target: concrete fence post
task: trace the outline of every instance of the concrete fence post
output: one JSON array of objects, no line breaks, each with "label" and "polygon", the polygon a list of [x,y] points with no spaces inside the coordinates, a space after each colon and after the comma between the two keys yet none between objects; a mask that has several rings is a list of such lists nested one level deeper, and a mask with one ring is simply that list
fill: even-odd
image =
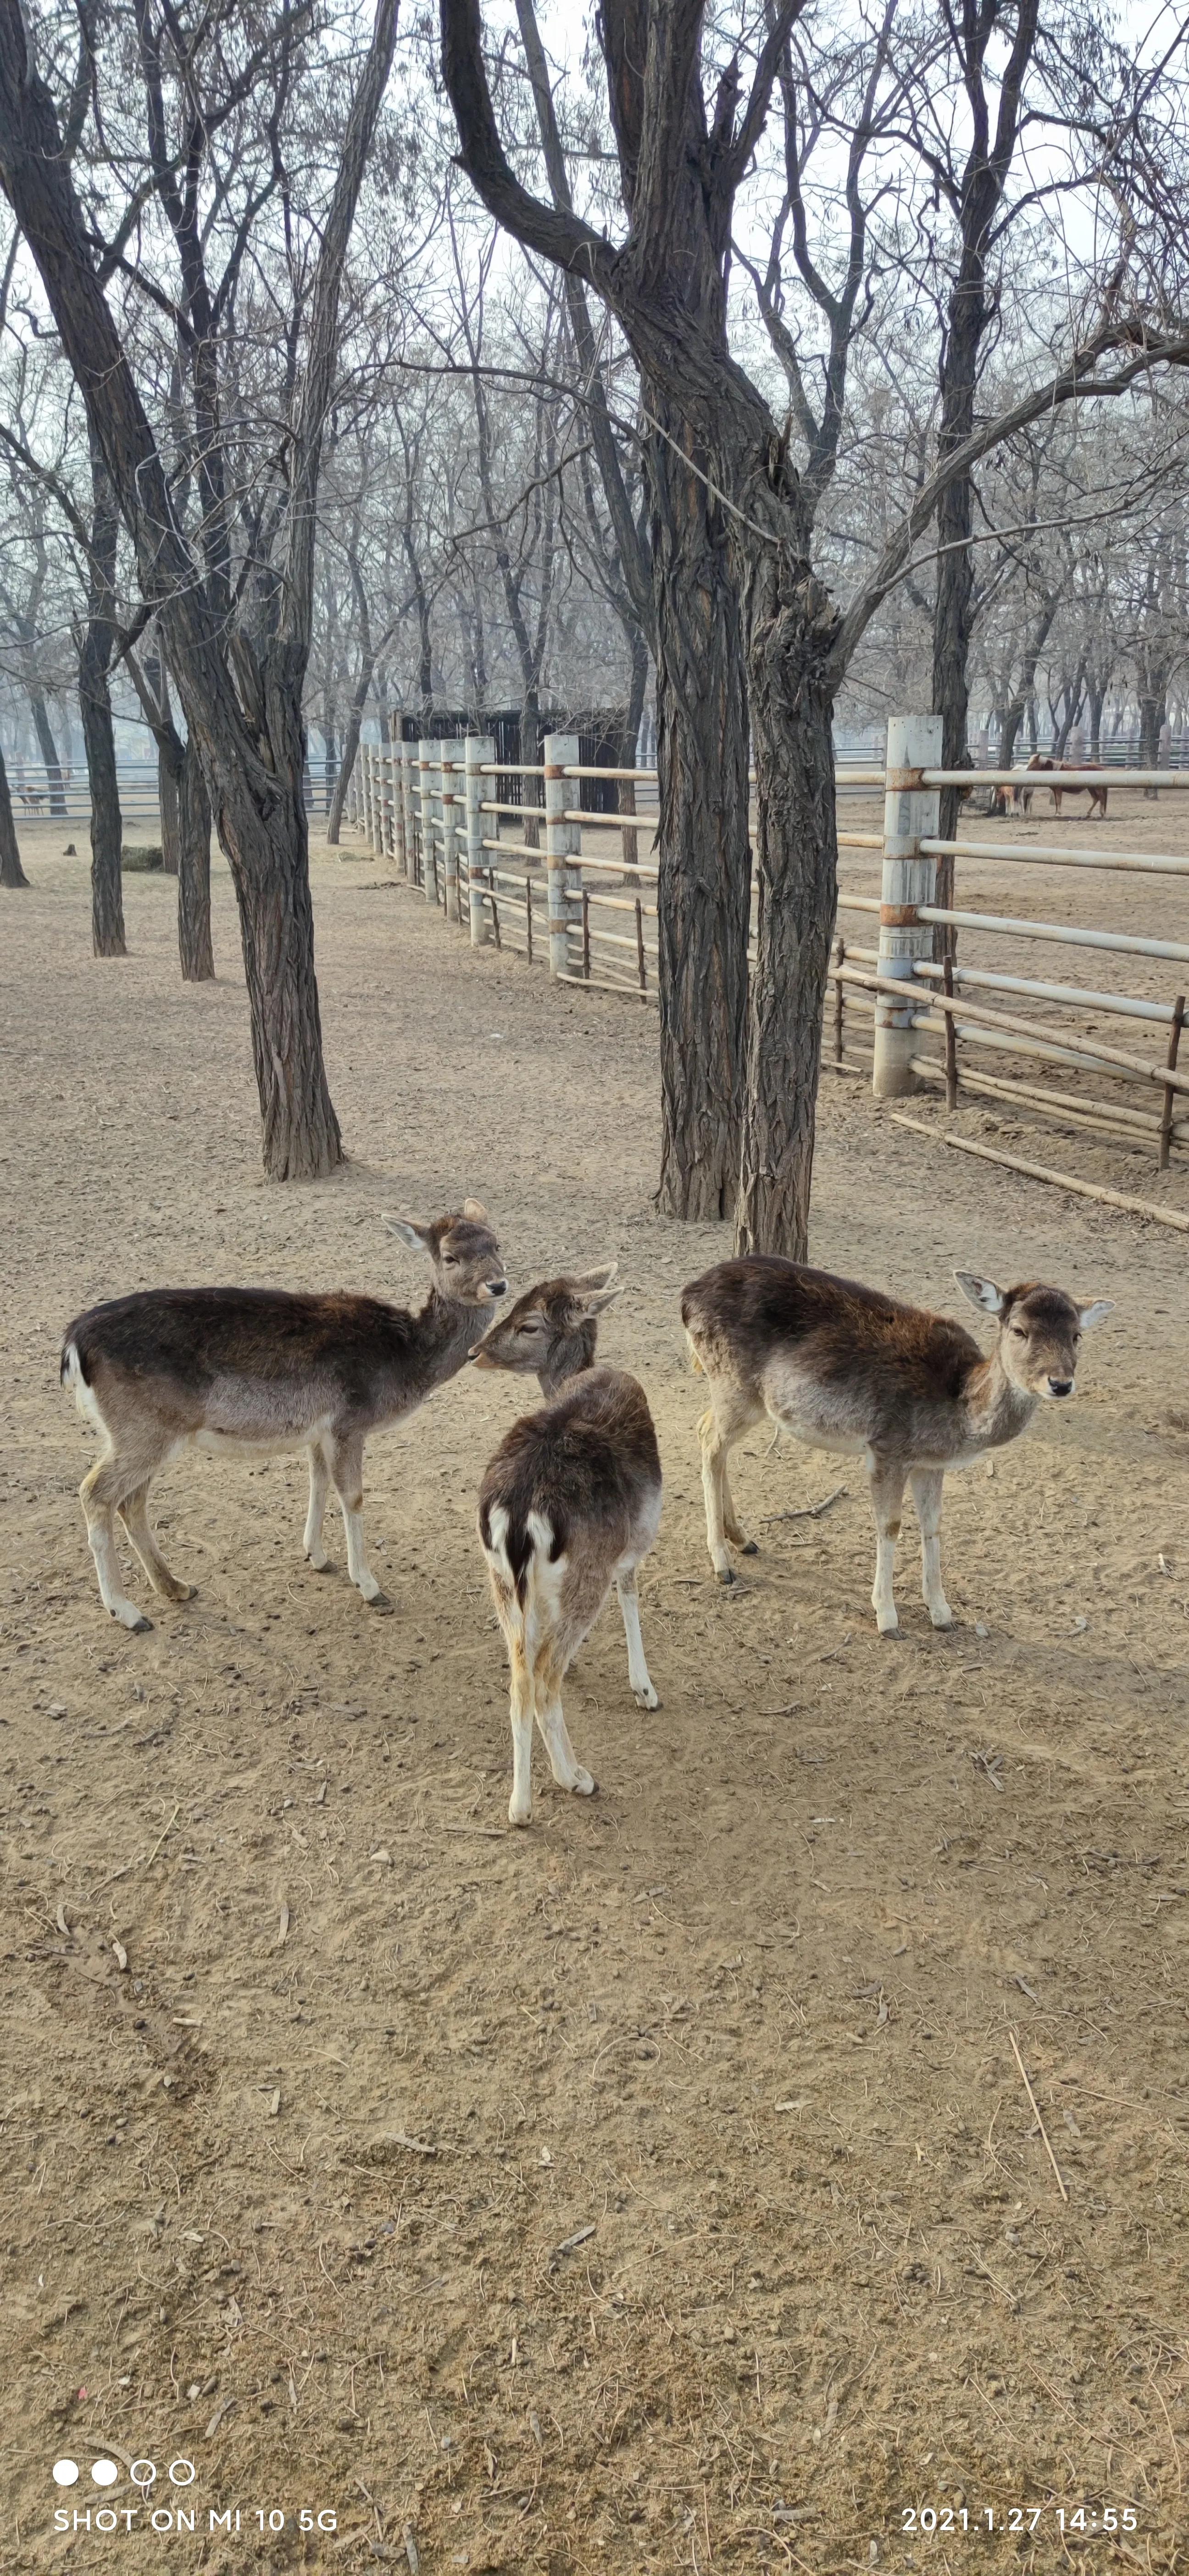
[{"label": "concrete fence post", "polygon": [[465,826],[471,945],[477,947],[487,944],[492,932],[484,888],[484,818],[480,810],[486,790],[494,783],[481,777],[482,766],[494,763],[496,752],[495,737],[468,736],[464,745]]},{"label": "concrete fence post", "polygon": [[422,738],[417,745],[417,783],[423,892],[428,903],[436,900],[436,867],[433,831],[432,776],[435,746],[431,738]]},{"label": "concrete fence post", "polygon": [[404,750],[401,713],[398,709],[392,714],[391,727],[394,855],[400,877],[408,877],[404,791]]},{"label": "concrete fence post", "polygon": [[564,820],[566,809],[577,802],[579,781],[564,778],[564,768],[577,765],[581,757],[577,735],[551,734],[545,737],[543,753],[545,776],[544,785],[548,879],[549,973],[554,978],[568,973],[569,896],[577,890],[573,871],[567,869],[566,861],[580,851],[580,827]]},{"label": "concrete fence post", "polygon": [[873,1074],[873,1090],[877,1097],[899,1096],[916,1088],[918,1079],[911,1070],[911,1058],[919,1051],[913,1016],[922,999],[922,988],[914,983],[915,965],[932,954],[932,928],[919,920],[919,906],[934,901],[936,878],[936,858],[920,852],[920,840],[939,834],[940,793],[922,788],[919,773],[941,763],[942,717],[930,714],[888,719],[884,833],[878,961],[879,975],[904,979],[907,987],[904,1004],[883,993],[876,996]]},{"label": "concrete fence post", "polygon": [[459,878],[459,845],[463,800],[463,764],[460,755],[464,747],[459,740],[452,738],[439,743],[444,893],[444,914],[447,922],[456,925],[460,922]]},{"label": "concrete fence post", "polygon": [[387,741],[382,738],[380,753],[380,793],[381,853],[391,859],[395,850],[393,748],[391,726],[389,721]]}]

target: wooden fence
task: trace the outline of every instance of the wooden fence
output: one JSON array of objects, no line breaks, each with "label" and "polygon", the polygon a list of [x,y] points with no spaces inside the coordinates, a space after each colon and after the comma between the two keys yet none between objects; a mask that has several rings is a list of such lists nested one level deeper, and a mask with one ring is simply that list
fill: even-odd
[{"label": "wooden fence", "polygon": [[[918,717],[889,723],[886,766],[839,768],[839,793],[883,791],[883,831],[849,831],[840,812],[839,849],[879,869],[878,892],[847,882],[840,887],[824,1060],[843,1072],[868,1074],[880,1099],[939,1089],[952,1109],[963,1095],[1048,1115],[1063,1126],[1148,1152],[1160,1169],[1189,1156],[1189,1072],[1178,1061],[1189,980],[1189,942],[1138,931],[1087,927],[937,901],[937,860],[1019,870],[1054,866],[1139,879],[1189,879],[1189,857],[939,836],[940,788],[1022,785],[1023,770],[947,772],[939,768],[940,718]],[[539,782],[537,803],[500,801],[500,782],[508,776],[489,737],[361,747],[348,812],[370,842],[477,944],[508,947],[569,983],[586,984],[648,1004],[657,996],[656,772],[582,767],[575,736],[552,735],[542,765],[517,772],[526,798],[530,779]],[[1167,998],[1051,981],[981,963],[984,943],[1023,942],[1157,962],[1170,969]],[[579,806],[580,782],[588,777],[631,784],[636,811],[592,814]],[[1110,773],[1110,788],[1189,789],[1189,769]],[[1104,783],[1098,769],[1061,774],[1062,794]],[[1103,1018],[1132,1023],[1120,1045],[1097,1028]],[[851,937],[864,914],[871,918],[875,944]],[[934,955],[938,930],[948,932],[951,955]],[[957,954],[977,938],[980,963]],[[1054,1069],[1067,1078],[1060,1089],[1043,1077]],[[1038,797],[1049,782],[1029,779]]]}]

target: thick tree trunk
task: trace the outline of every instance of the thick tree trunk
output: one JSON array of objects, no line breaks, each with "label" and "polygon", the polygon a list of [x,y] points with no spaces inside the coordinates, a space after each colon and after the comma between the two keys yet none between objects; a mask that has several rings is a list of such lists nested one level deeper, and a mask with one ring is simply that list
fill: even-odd
[{"label": "thick tree trunk", "polygon": [[1088,682],[1087,696],[1090,718],[1090,737],[1089,758],[1096,765],[1101,759],[1101,731],[1103,710],[1106,691],[1105,684],[1099,688]]},{"label": "thick tree trunk", "polygon": [[[722,516],[704,481],[685,471],[669,444],[654,436],[648,450],[657,649],[657,763],[659,776],[658,905],[662,1143],[657,1205],[667,1215],[696,1223],[729,1217],[734,1211],[742,1136],[750,891],[748,820],[748,728],[742,631]],[[648,407],[675,436],[685,425],[667,421],[667,408],[654,390]]]},{"label": "thick tree trunk", "polygon": [[[968,476],[955,478],[939,499],[936,525],[939,549],[933,632],[933,710],[943,718],[942,767],[969,767],[968,724],[969,702],[968,671],[974,579],[969,543],[973,522],[973,480]],[[948,445],[955,446],[969,434],[973,411],[976,340],[969,359],[969,383],[956,400]],[[954,786],[941,790],[938,838],[955,839],[964,791]],[[954,908],[955,863],[952,854],[941,854],[936,861],[936,902],[940,908]],[[951,925],[934,926],[933,953],[938,960],[955,955],[957,937]]]},{"label": "thick tree trunk", "polygon": [[96,437],[91,435],[91,457],[93,500],[87,622],[79,657],[79,697],[91,802],[93,952],[101,957],[126,955],[122,898],[122,828],[108,675],[114,643],[112,614],[118,519],[115,497]]},{"label": "thick tree trunk", "polygon": [[271,644],[261,654],[268,736],[275,762],[275,792],[267,811],[257,800],[228,745],[204,750],[207,790],[213,790],[214,825],[231,870],[238,904],[263,1133],[263,1160],[268,1177],[278,1180],[324,1178],[344,1161],[340,1130],[326,1080],[314,955],[313,919],[308,860],[308,825],[303,796],[304,740],[300,712],[301,678],[283,644]]},{"label": "thick tree trunk", "polygon": [[[539,764],[541,759],[541,734],[539,698],[535,682],[522,699],[520,719],[520,763],[526,768]],[[535,850],[540,846],[540,815],[544,800],[543,782],[521,777],[522,832],[526,846]]]},{"label": "thick tree trunk", "polygon": [[111,631],[91,617],[79,660],[79,698],[91,803],[90,820],[93,954],[97,957],[123,957],[126,953],[121,877],[122,823],[117,783],[114,735],[107,678]]},{"label": "thick tree trunk", "polygon": [[745,1109],[735,1247],[740,1254],[768,1252],[806,1260],[823,1015],[837,897],[837,846],[831,690],[823,671],[837,622],[827,594],[803,565],[790,568],[770,546],[759,556],[745,597],[752,734],[757,783],[757,952],[751,980]]},{"label": "thick tree trunk", "polygon": [[163,873],[177,880],[180,873],[180,810],[178,774],[175,766],[163,748],[158,748],[159,803],[162,831]]},{"label": "thick tree trunk", "polygon": [[331,847],[339,844],[341,825],[348,790],[358,752],[363,708],[370,685],[371,669],[353,699],[344,736],[341,761],[335,781],[326,830],[326,841]]},{"label": "thick tree trunk", "polygon": [[[1159,768],[1159,741],[1167,710],[1166,681],[1163,673],[1141,672],[1139,695],[1140,727],[1139,766],[1143,768]],[[1143,791],[1144,801],[1157,801],[1159,790],[1147,785]]]},{"label": "thick tree trunk", "polygon": [[211,926],[210,889],[210,806],[197,750],[188,739],[176,785],[178,817],[178,935],[182,980],[195,982],[215,979]]},{"label": "thick tree trunk", "polygon": [[45,698],[39,687],[29,686],[28,693],[31,713],[46,772],[50,816],[54,819],[64,819],[66,815],[65,791],[60,760],[51,725]]},{"label": "thick tree trunk", "polygon": [[0,888],[18,889],[28,887],[29,883],[22,866],[16,832],[8,780],[2,753],[0,753]]},{"label": "thick tree trunk", "polygon": [[[179,826],[176,743],[157,731],[155,736],[157,749],[159,810],[161,815],[163,873],[175,879],[179,872]],[[163,724],[173,729],[165,665],[160,654],[154,651],[144,656],[144,677],[150,702]]]},{"label": "thick tree trunk", "polygon": [[[649,656],[647,640],[641,626],[637,623],[630,629],[631,674],[629,698],[620,739],[619,765],[626,769],[635,769],[637,757],[637,746],[647,687]],[[634,815],[637,809],[636,786],[634,779],[622,779],[618,787],[620,815]],[[626,865],[635,866],[638,860],[638,833],[625,830],[622,836],[623,856]]]}]

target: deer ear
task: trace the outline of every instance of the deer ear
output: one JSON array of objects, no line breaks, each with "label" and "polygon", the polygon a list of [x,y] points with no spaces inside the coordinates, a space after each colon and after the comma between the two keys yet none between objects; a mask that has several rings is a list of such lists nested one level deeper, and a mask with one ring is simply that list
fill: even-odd
[{"label": "deer ear", "polygon": [[470,1222],[486,1225],[491,1224],[488,1212],[482,1203],[475,1199],[469,1198],[464,1200],[462,1213]]},{"label": "deer ear", "polygon": [[429,1250],[432,1226],[425,1221],[410,1217],[401,1217],[384,1213],[381,1221],[389,1232],[409,1248],[415,1250]]},{"label": "deer ear", "polygon": [[609,1287],[617,1275],[618,1264],[615,1260],[591,1269],[585,1272],[573,1274],[573,1284],[582,1289],[596,1290]]},{"label": "deer ear", "polygon": [[991,1281],[956,1270],[954,1275],[963,1294],[970,1303],[986,1314],[997,1317],[1002,1315],[1007,1301],[1004,1292]]},{"label": "deer ear", "polygon": [[576,1302],[581,1315],[588,1318],[596,1316],[625,1292],[622,1286],[606,1285],[608,1286],[586,1288]]},{"label": "deer ear", "polygon": [[1106,1318],[1114,1309],[1114,1300],[1098,1300],[1079,1310],[1079,1323],[1083,1333],[1092,1330]]}]

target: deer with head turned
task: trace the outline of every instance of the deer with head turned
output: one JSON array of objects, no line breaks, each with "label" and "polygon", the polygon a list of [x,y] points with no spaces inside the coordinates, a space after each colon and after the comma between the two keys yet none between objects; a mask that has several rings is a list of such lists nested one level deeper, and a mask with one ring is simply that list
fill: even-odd
[{"label": "deer with head turned", "polygon": [[479,1530],[509,1661],[514,1773],[508,1818],[517,1826],[531,1819],[531,1758],[534,1722],[539,1727],[557,1784],[581,1795],[591,1795],[596,1782],[576,1759],[561,1707],[561,1681],[615,1584],[628,1647],[629,1685],[642,1709],[660,1705],[644,1659],[636,1570],[656,1539],[663,1496],[656,1435],[643,1389],[628,1373],[594,1365],[599,1315],[617,1294],[612,1267],[543,1282],[525,1292],[472,1354],[477,1366],[536,1376],[546,1404],[515,1422],[488,1465],[480,1491]]},{"label": "deer with head turned", "polygon": [[878,1535],[873,1601],[879,1632],[895,1634],[894,1563],[905,1485],[911,1490],[921,1531],[924,1599],[935,1628],[954,1624],[940,1577],[940,1527],[944,1475],[1019,1437],[1041,1403],[1073,1397],[1080,1339],[1112,1310],[1108,1300],[1081,1306],[1063,1290],[1034,1281],[1006,1289],[967,1273],[955,1273],[964,1296],[998,1325],[989,1357],[959,1324],[850,1281],[773,1256],[754,1256],[719,1264],[685,1289],[680,1309],[696,1367],[709,1381],[711,1404],[699,1425],[709,1551],[719,1581],[734,1582],[727,1543],[749,1555],[757,1551],[738,1523],[728,1480],[728,1451],[763,1416],[812,1447],[864,1457]]},{"label": "deer with head turned", "polygon": [[484,1207],[468,1199],[462,1210],[436,1219],[384,1218],[388,1231],[431,1260],[431,1295],[418,1314],[349,1292],[315,1295],[239,1287],[147,1290],[93,1308],[76,1318],[65,1334],[60,1376],[107,1445],[79,1489],[103,1606],[133,1632],[153,1624],[122,1592],[115,1540],[117,1513],[154,1591],[172,1601],[188,1600],[195,1589],[169,1572],[149,1526],[146,1504],[151,1481],[165,1463],[187,1448],[254,1455],[306,1449],[309,1462],[309,1503],[304,1536],[304,1554],[316,1572],[328,1566],[322,1531],[328,1487],[333,1484],[344,1518],[349,1577],[369,1605],[383,1597],[365,1556],[362,1523],[362,1466],[367,1436],[408,1416],[466,1363],[481,1323],[506,1289],[502,1258]]}]

